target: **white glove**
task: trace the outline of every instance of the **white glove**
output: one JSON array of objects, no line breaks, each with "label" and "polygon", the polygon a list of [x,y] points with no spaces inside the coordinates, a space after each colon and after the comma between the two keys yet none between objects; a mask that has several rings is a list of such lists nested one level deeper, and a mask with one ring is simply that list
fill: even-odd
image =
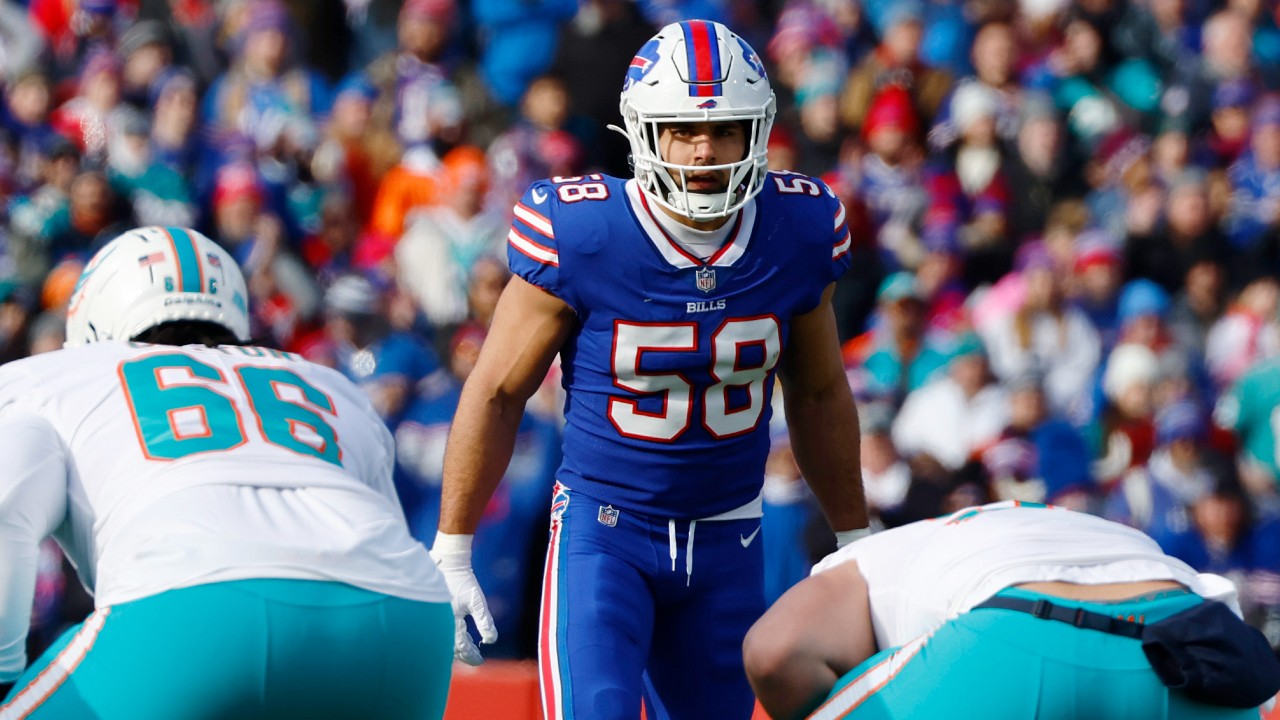
[{"label": "white glove", "polygon": [[470,636],[466,626],[466,616],[471,615],[480,633],[482,644],[491,644],[497,641],[498,634],[485,597],[472,569],[471,560],[472,535],[438,533],[430,553],[443,574],[452,597],[452,605],[455,621],[455,657],[468,665],[477,666],[483,663],[483,658],[477,645]]}]

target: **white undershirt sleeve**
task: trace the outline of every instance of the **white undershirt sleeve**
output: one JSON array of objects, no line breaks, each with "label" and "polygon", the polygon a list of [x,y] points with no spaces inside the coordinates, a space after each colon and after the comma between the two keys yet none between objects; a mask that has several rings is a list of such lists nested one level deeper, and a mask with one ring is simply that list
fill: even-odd
[{"label": "white undershirt sleeve", "polygon": [[34,595],[39,545],[61,522],[66,513],[67,495],[67,455],[65,447],[51,424],[34,412],[10,407],[0,413],[0,458],[4,459],[0,473],[0,682],[11,682],[19,677],[27,662],[25,647]]}]

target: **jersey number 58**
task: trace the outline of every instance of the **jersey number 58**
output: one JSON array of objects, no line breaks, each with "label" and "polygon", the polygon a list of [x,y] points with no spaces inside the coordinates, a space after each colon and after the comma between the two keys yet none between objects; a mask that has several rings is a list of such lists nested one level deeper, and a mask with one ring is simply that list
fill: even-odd
[{"label": "jersey number 58", "polygon": [[[637,394],[662,395],[662,409],[657,412],[642,411],[638,401],[629,397],[614,396],[609,399],[608,417],[618,432],[627,437],[662,442],[674,441],[692,425],[696,386],[680,372],[651,372],[640,369],[642,355],[647,352],[704,352],[698,345],[699,334],[697,323],[646,323],[615,321],[612,363],[615,386]],[[778,361],[781,349],[780,323],[775,316],[728,319],[711,334],[710,373],[715,382],[702,392],[702,425],[714,438],[723,439],[745,434],[756,428],[765,408],[765,382]],[[742,367],[743,348],[757,345],[763,358],[759,365]],[[745,405],[730,408],[729,395],[732,388],[746,389],[748,400]]]}]

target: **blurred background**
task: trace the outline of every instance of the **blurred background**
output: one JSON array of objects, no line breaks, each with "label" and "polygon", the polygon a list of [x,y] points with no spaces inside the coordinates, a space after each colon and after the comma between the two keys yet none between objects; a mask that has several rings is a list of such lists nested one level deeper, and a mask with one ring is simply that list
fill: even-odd
[{"label": "blurred background", "polygon": [[[723,21],[761,52],[780,101],[769,166],[823,177],[844,201],[853,228],[855,265],[837,286],[837,312],[848,377],[860,405],[863,473],[876,524],[888,527],[994,499],[1052,502],[1137,526],[1190,565],[1235,579],[1249,620],[1280,645],[1280,415],[1280,30],[1276,0],[341,0],[0,0],[0,362],[60,348],[66,304],[87,257],[124,228],[154,224],[193,226],[225,246],[246,269],[256,340],[337,368],[365,389],[398,441],[397,488],[416,537],[430,543],[438,511],[443,447],[462,383],[475,362],[506,275],[505,238],[514,202],[533,179],[600,172],[628,176],[626,141],[607,131],[631,55],[664,23],[696,17]],[[511,467],[478,532],[475,563],[501,632],[490,658],[532,658],[548,499],[559,457],[562,392],[554,369],[525,415]],[[835,545],[797,471],[778,412],[765,490],[768,597],[775,598]],[[44,554],[31,639],[32,657],[91,605],[53,544]]]}]

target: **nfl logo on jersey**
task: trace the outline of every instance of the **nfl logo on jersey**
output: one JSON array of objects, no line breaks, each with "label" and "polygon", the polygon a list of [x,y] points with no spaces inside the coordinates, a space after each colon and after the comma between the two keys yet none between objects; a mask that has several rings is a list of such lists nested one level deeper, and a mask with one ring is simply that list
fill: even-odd
[{"label": "nfl logo on jersey", "polygon": [[705,293],[713,290],[716,286],[716,277],[714,269],[707,267],[703,267],[697,271],[695,275],[696,279],[696,287]]},{"label": "nfl logo on jersey", "polygon": [[610,505],[599,507],[598,520],[601,524],[610,527],[616,527],[620,512]]}]

